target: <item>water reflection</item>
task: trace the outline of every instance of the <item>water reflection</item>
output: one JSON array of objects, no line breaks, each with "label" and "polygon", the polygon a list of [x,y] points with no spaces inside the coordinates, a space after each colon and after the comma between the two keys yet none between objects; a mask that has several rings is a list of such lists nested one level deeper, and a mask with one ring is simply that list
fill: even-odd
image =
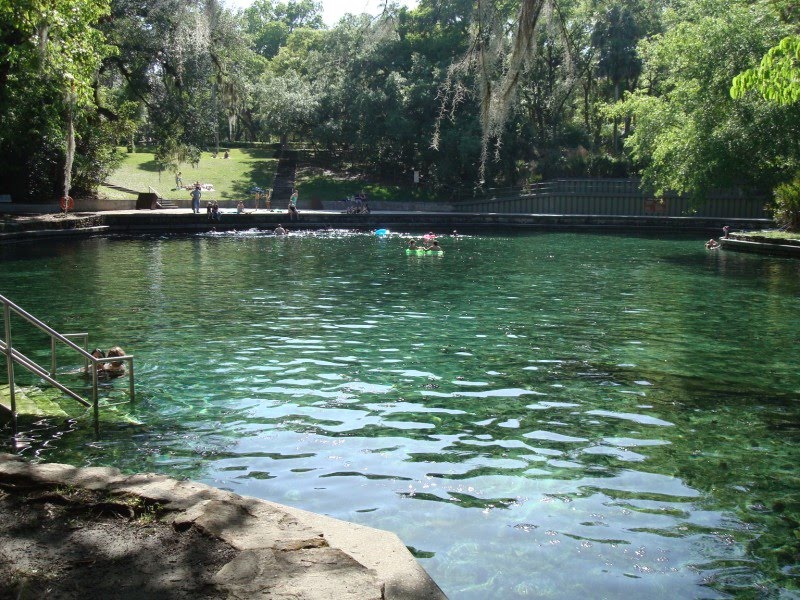
[{"label": "water reflection", "polygon": [[[797,426],[799,285],[794,262],[703,250],[701,240],[561,234],[445,240],[446,254],[436,260],[403,255],[404,238],[332,233],[279,239],[252,231],[237,235],[90,240],[71,245],[69,253],[47,252],[17,260],[0,249],[14,267],[0,272],[0,290],[60,329],[87,330],[100,345],[122,343],[136,355],[140,399],[124,420],[104,422],[102,439],[94,442],[80,422],[28,424],[23,454],[43,459],[185,475],[236,491],[395,531],[411,546],[440,585],[454,598],[519,597],[712,597],[795,593],[798,550]],[[34,335],[21,334],[21,342],[35,347]]]}]

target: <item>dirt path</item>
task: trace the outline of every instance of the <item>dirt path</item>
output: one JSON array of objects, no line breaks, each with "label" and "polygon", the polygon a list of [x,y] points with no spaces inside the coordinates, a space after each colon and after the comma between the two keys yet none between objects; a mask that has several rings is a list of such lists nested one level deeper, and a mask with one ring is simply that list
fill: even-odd
[{"label": "dirt path", "polygon": [[237,551],[222,541],[204,535],[193,528],[181,532],[157,519],[164,510],[157,505],[147,505],[139,498],[106,497],[101,493],[75,488],[59,488],[17,489],[4,484],[0,489],[0,598],[49,599],[95,598],[129,600],[136,599],[207,599],[228,597],[211,583],[212,576],[235,556]]}]

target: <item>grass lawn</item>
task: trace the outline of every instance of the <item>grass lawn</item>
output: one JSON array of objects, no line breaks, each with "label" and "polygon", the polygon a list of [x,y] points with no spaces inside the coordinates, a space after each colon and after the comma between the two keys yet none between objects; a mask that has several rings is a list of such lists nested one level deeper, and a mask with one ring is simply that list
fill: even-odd
[{"label": "grass lawn", "polygon": [[[214,192],[203,191],[203,200],[246,200],[252,198],[252,187],[271,188],[278,162],[272,149],[231,148],[229,159],[223,159],[221,153],[218,158],[212,158],[211,153],[203,152],[197,169],[189,165],[181,165],[183,185],[190,185],[196,181],[213,184]],[[153,188],[166,199],[189,199],[189,191],[182,189],[176,190],[174,172],[159,172],[151,152],[145,151],[127,154],[125,148],[121,148],[124,158],[119,168],[108,179],[108,183],[143,192],[148,191],[148,186]],[[101,186],[99,194],[114,199],[132,199],[132,195]]]},{"label": "grass lawn", "polygon": [[[257,187],[264,189],[272,187],[278,163],[273,149],[231,148],[229,159],[213,158],[211,153],[203,152],[197,170],[190,165],[181,165],[183,185],[191,185],[196,181],[213,184],[214,192],[203,191],[203,200],[248,200],[252,198],[252,188]],[[299,167],[296,176],[296,184],[299,190],[301,206],[309,207],[314,200],[329,201],[351,197],[363,189],[370,201],[433,201],[437,199],[432,193],[410,185],[405,186],[368,182],[359,177],[318,168],[307,168]],[[189,191],[184,189],[175,190],[174,173],[166,171],[159,173],[152,153],[146,150],[128,153],[124,147],[117,149],[124,155],[120,167],[107,179],[109,183],[145,193],[151,187],[168,200],[189,199]],[[100,195],[113,199],[132,199],[131,195],[101,185]]]},{"label": "grass lawn", "polygon": [[[766,238],[775,239],[785,239],[800,240],[800,233],[777,230],[763,230],[750,232],[749,235],[755,235]],[[743,237],[747,237],[748,234],[739,234]]]},{"label": "grass lawn", "polygon": [[338,200],[354,196],[360,191],[364,191],[369,201],[432,201],[437,200],[436,196],[430,192],[409,186],[391,185],[366,181],[358,177],[317,168],[298,168],[296,179],[301,205],[309,206],[306,201],[312,202],[316,199],[325,201]]}]

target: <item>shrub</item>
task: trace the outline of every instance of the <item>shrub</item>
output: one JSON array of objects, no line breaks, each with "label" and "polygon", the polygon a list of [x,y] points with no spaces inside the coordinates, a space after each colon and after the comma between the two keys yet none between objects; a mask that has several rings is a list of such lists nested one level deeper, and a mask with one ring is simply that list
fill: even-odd
[{"label": "shrub", "polygon": [[774,218],[779,225],[791,231],[798,231],[800,228],[800,173],[791,181],[780,185],[775,189],[773,202],[769,208],[772,213]]}]

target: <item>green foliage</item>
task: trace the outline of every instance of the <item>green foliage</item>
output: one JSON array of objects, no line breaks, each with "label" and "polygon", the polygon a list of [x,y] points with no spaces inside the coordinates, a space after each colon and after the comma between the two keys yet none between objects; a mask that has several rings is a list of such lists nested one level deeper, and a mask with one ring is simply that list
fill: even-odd
[{"label": "green foliage", "polygon": [[755,89],[767,100],[782,105],[788,105],[800,102],[800,36],[795,35],[786,37],[776,46],[772,47],[763,57],[759,66],[745,71],[734,78],[730,93],[733,98],[741,98],[748,90]]},{"label": "green foliage", "polygon": [[291,33],[298,29],[304,28],[311,29],[321,29],[323,25],[321,14],[321,3],[310,0],[290,0],[286,3],[273,2],[272,0],[257,0],[243,11],[243,19],[246,30],[252,37],[255,51],[266,58],[271,58],[277,55],[281,47],[286,44]]},{"label": "green foliage", "polygon": [[777,223],[791,231],[795,232],[800,230],[800,173],[789,182],[778,185],[775,190],[773,203],[770,208]]},{"label": "green foliage", "polygon": [[[419,170],[428,189],[443,194],[466,185],[519,185],[534,179],[564,176],[625,176],[635,162],[649,188],[702,194],[705,189],[733,184],[771,186],[792,176],[800,164],[797,65],[800,41],[786,22],[798,18],[794,2],[778,0],[770,5],[741,0],[531,0],[477,4],[468,0],[422,0],[414,10],[387,4],[380,18],[348,15],[330,30],[323,27],[319,3],[312,0],[257,0],[247,9],[234,13],[217,0],[113,0],[109,9],[108,0],[18,0],[0,3],[0,155],[7,167],[0,174],[0,191],[19,198],[53,198],[63,177],[67,115],[75,121],[77,153],[71,174],[75,192],[91,193],[120,159],[114,148],[122,142],[134,150],[143,139],[155,147],[154,169],[170,172],[204,159],[199,151],[233,142],[296,138],[322,151],[333,166],[356,171],[384,184],[407,181]],[[746,89],[757,89],[783,106],[767,104]]]},{"label": "green foliage", "polygon": [[639,45],[645,67],[642,86],[614,109],[620,113],[633,115],[636,127],[625,143],[635,161],[642,166],[643,183],[657,193],[671,190],[699,197],[709,188],[736,185],[769,187],[792,171],[800,157],[792,132],[800,126],[800,112],[783,110],[750,99],[734,102],[729,95],[730,79],[765,50],[783,27],[767,10],[758,15],[760,27],[752,27],[755,8],[743,2],[729,0],[713,4],[698,2],[688,15],[672,15],[678,20],[662,34]]},{"label": "green foliage", "polygon": [[21,0],[13,2],[0,2],[0,127],[0,162],[5,166],[0,172],[0,189],[20,200],[52,199],[59,196],[64,182],[68,117],[72,116],[87,125],[95,122],[90,116],[96,109],[94,95],[94,77],[102,59],[115,53],[95,25],[110,12],[107,0]]},{"label": "green foliage", "polygon": [[267,130],[282,135],[287,135],[291,133],[307,133],[318,106],[319,100],[310,82],[294,71],[289,71],[282,75],[267,74],[262,81],[257,92],[260,98],[258,105],[257,113]]}]

